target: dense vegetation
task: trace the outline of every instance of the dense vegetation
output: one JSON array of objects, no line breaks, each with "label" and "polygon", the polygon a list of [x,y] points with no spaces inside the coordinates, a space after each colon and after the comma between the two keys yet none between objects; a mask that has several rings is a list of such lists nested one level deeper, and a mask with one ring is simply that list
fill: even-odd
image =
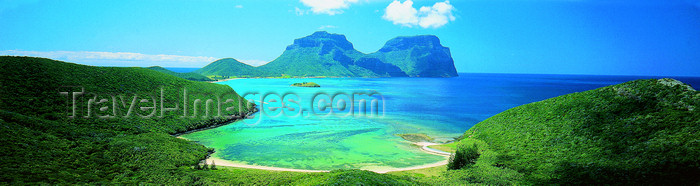
[{"label": "dense vegetation", "polygon": [[231,185],[416,185],[427,184],[421,182],[412,176],[380,174],[369,171],[359,170],[336,170],[326,173],[283,172],[279,171],[268,171],[251,169],[231,168],[224,168],[219,170],[201,171],[192,172],[202,179],[195,183]]},{"label": "dense vegetation", "polygon": [[399,37],[390,41],[379,51],[372,54],[364,54],[354,49],[353,44],[348,41],[344,35],[332,34],[322,31],[302,38],[296,39],[293,44],[288,46],[281,56],[271,62],[259,67],[253,67],[230,58],[218,60],[194,72],[209,76],[215,75],[224,76],[249,77],[317,77],[322,76],[341,77],[453,77],[457,75],[449,49],[440,45],[439,39],[435,36]]},{"label": "dense vegetation", "polygon": [[[521,184],[700,184],[700,111],[700,94],[688,86],[672,79],[650,80],[639,80],[579,93],[570,94],[514,108],[485,120],[466,132],[457,142],[441,146],[456,151],[448,166],[382,174],[357,170],[338,170],[327,173],[284,172],[207,166],[198,166],[214,150],[190,141],[176,138],[171,135],[217,125],[236,118],[218,117],[201,117],[206,113],[205,104],[195,104],[194,99],[217,99],[217,95],[236,102],[242,99],[228,86],[192,81],[142,68],[98,67],[86,66],[40,58],[0,56],[0,127],[0,163],[0,182],[16,184],[35,184],[39,183],[62,184],[94,183],[101,184],[133,184],[142,183],[165,184],[338,185],[352,184],[379,185],[455,185],[478,184],[498,185]],[[180,108],[180,110],[160,112],[159,107],[153,117],[141,117],[149,114],[153,109],[136,108],[130,111],[130,104],[139,107],[159,106],[162,87],[165,108]],[[252,104],[221,111],[223,116],[248,114],[253,110]],[[69,96],[59,92],[79,92],[84,89],[85,94],[76,98],[76,117],[72,118]],[[423,134],[403,134],[399,136],[416,141],[430,141],[430,137]],[[194,107],[200,110],[195,117],[184,117],[184,104],[188,105],[188,116],[195,116]],[[188,89],[186,97],[182,89]],[[130,113],[132,117],[122,117]]]},{"label": "dense vegetation", "polygon": [[[206,157],[212,150],[196,143],[175,138],[170,135],[225,122],[230,119],[223,117],[183,117],[182,89],[188,89],[188,99],[215,99],[214,95],[229,93],[225,98],[236,102],[242,99],[228,86],[187,80],[143,68],[97,67],[86,66],[39,58],[0,56],[1,80],[0,98],[1,148],[0,182],[23,183],[136,183],[140,182],[163,183],[190,183],[200,179],[184,171]],[[133,100],[136,107],[150,107],[153,100],[160,107],[160,99],[150,97],[159,97],[163,87],[165,108],[174,108],[177,102],[182,110],[165,112],[161,118],[160,108],[153,117],[145,118],[139,116],[151,114],[152,110],[135,108],[131,112],[128,107]],[[85,94],[77,98],[76,118],[71,119],[68,96],[58,93],[64,91],[80,92],[83,87]],[[239,115],[250,111],[251,105],[244,104],[240,111],[235,105],[232,110],[224,111],[223,115]],[[117,101],[115,111],[109,94],[116,95],[117,100],[126,99],[125,103]],[[188,106],[189,116],[193,115],[194,107],[204,108],[190,102]],[[91,109],[87,107],[89,101],[93,103]],[[132,117],[123,117],[130,111]],[[115,116],[111,118],[100,118],[99,116]],[[139,95],[137,99],[132,99],[132,95]],[[98,103],[103,99],[109,103]],[[195,93],[213,93],[208,95]],[[204,116],[202,110],[198,116]],[[148,101],[139,101],[144,98]]]},{"label": "dense vegetation", "polygon": [[515,185],[532,184],[523,181],[524,174],[504,166],[498,163],[498,154],[490,148],[488,144],[482,141],[471,138],[467,138],[453,143],[442,145],[443,147],[454,148],[450,150],[444,149],[446,151],[456,151],[459,153],[454,153],[451,157],[448,166],[443,166],[425,169],[391,173],[395,175],[409,176],[421,183],[426,183],[432,185],[469,185],[473,184],[482,185]]},{"label": "dense vegetation", "polygon": [[186,73],[182,73],[174,72],[159,66],[152,66],[146,68],[149,69],[154,70],[159,72],[164,73],[178,77],[189,80],[196,81],[211,81],[213,80],[209,78],[200,74],[191,72]]},{"label": "dense vegetation", "polygon": [[[194,99],[216,99],[215,95],[231,93],[221,97],[237,101],[242,99],[228,86],[187,80],[143,68],[95,67],[75,64],[40,58],[1,56],[0,93],[0,139],[0,163],[0,182],[15,184],[35,184],[39,183],[62,184],[90,183],[95,184],[135,184],[139,183],[189,185],[214,184],[280,185],[284,184],[303,185],[338,184],[407,185],[420,183],[410,177],[379,174],[367,171],[351,170],[340,170],[327,173],[303,173],[231,168],[217,166],[216,171],[210,166],[198,166],[214,150],[187,140],[176,138],[170,135],[225,123],[232,118],[214,117],[200,117],[205,113],[203,106],[194,106]],[[123,117],[128,113],[132,95],[137,94],[136,107],[152,107],[150,95],[159,97],[162,86],[166,108],[175,108],[176,102],[180,111],[166,111],[161,118],[159,109],[153,117],[140,117],[152,111],[134,108],[132,117]],[[85,94],[77,98],[76,118],[67,117],[72,115],[68,97],[59,93],[63,91],[80,92],[83,87]],[[188,116],[194,116],[193,107],[202,109],[196,117],[183,117],[183,88],[188,90]],[[231,110],[224,110],[224,115],[241,115],[252,111],[252,105],[247,105],[238,110],[238,106]],[[95,103],[112,97],[106,94],[116,95],[118,108],[114,111],[111,107],[112,103]],[[107,115],[116,116],[112,118],[98,118]],[[156,103],[160,108],[160,98],[156,98]],[[93,99],[90,110],[86,105]],[[137,99],[148,98],[144,103]],[[122,103],[123,97],[129,98]],[[88,112],[93,114],[86,118]]]},{"label": "dense vegetation", "polygon": [[[478,165],[486,156],[490,156],[488,161],[500,170],[514,170],[524,175],[520,183],[535,184],[694,184],[700,183],[700,120],[700,94],[689,86],[672,79],[649,80],[639,80],[579,93],[575,93],[517,107],[494,116],[478,124],[464,134],[464,139],[460,143],[469,142],[474,143],[478,142],[479,151],[492,151],[493,155],[483,153],[476,163]],[[479,170],[470,167],[464,170]]]},{"label": "dense vegetation", "polygon": [[447,168],[451,170],[457,170],[470,166],[475,165],[476,161],[480,155],[478,151],[478,147],[475,143],[471,146],[466,146],[462,144],[460,144],[460,145],[452,155],[451,155],[447,165]]}]

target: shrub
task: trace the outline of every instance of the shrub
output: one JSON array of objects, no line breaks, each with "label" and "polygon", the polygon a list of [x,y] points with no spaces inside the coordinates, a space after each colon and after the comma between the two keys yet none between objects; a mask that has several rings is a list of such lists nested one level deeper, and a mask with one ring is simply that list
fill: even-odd
[{"label": "shrub", "polygon": [[470,166],[475,164],[477,159],[479,158],[480,154],[478,151],[478,148],[476,144],[471,145],[473,146],[461,145],[459,145],[455,153],[451,155],[448,164],[448,170],[456,170],[461,169],[465,167]]}]

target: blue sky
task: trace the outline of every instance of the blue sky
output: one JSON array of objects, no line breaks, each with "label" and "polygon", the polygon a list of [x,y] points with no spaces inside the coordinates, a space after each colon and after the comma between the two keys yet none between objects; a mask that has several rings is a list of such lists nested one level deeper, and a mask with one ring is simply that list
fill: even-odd
[{"label": "blue sky", "polygon": [[0,0],[0,55],[19,55],[38,56],[91,65],[110,66],[132,66],[201,67],[216,59],[230,57],[254,64],[259,64],[273,60],[294,40],[320,30],[346,35],[359,51],[369,53],[376,51],[388,40],[397,36],[432,34],[439,36],[443,45],[450,47],[458,72],[497,73],[581,74],[687,76],[700,76],[700,0],[639,0],[635,1],[613,0],[419,0],[412,1],[372,0],[293,0],[281,1],[240,0],[234,1],[212,0],[194,1],[162,0],[137,1],[133,0],[103,1],[70,0],[52,1],[32,0],[26,1]]}]

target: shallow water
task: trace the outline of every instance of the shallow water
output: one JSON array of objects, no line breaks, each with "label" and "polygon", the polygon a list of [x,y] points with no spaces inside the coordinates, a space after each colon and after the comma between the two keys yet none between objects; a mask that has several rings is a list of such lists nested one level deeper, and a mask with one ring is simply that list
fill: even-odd
[{"label": "shallow water", "polygon": [[[637,79],[654,77],[612,76],[485,74],[462,74],[455,78],[336,78],[314,79],[238,79],[218,83],[230,86],[240,94],[255,92],[260,94],[245,97],[259,102],[260,109],[268,112],[257,112],[256,118],[240,121],[218,128],[187,134],[183,137],[216,149],[215,157],[241,163],[288,168],[316,170],[325,170],[346,168],[393,167],[398,168],[429,164],[444,160],[444,157],[424,153],[410,143],[395,135],[403,133],[425,133],[441,142],[448,141],[458,136],[477,123],[489,117],[513,107],[565,94],[584,91]],[[331,114],[318,108],[318,100],[312,101],[316,93],[322,92],[327,94],[344,93],[350,95],[354,92],[369,93],[371,89],[382,95],[371,97],[379,99],[378,105],[385,105],[384,109],[378,109],[378,115],[361,116],[358,100],[351,101],[349,96],[338,96],[333,103],[335,114]],[[280,97],[273,95],[260,98],[267,93],[293,93],[297,96],[285,97],[284,101],[291,99],[298,103],[285,101],[286,105],[297,109],[292,113],[289,108],[272,111],[268,108],[281,106]],[[295,87],[288,86],[300,82],[314,82],[320,84],[321,88]],[[678,79],[696,87],[700,86],[700,78],[678,77]],[[355,102],[354,115],[344,116],[350,109],[341,112],[338,106],[348,106]],[[289,117],[282,114],[297,113],[300,108],[305,112],[300,116]],[[322,95],[315,98],[327,98]],[[357,99],[370,97],[352,97]],[[277,117],[270,115],[281,114]]]}]

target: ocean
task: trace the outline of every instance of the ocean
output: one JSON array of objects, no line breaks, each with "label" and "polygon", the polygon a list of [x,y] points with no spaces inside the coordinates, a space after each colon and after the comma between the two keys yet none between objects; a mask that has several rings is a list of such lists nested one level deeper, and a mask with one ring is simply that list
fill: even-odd
[{"label": "ocean", "polygon": [[[262,111],[256,114],[254,119],[247,119],[213,129],[187,134],[183,137],[216,149],[214,157],[238,163],[265,166],[312,170],[401,168],[429,164],[444,160],[444,157],[426,153],[395,134],[422,133],[434,138],[438,142],[448,142],[481,121],[513,107],[571,93],[585,91],[638,79],[662,78],[660,77],[569,75],[497,74],[483,74],[461,73],[459,77],[449,78],[316,78],[294,79],[237,79],[217,83],[230,86],[241,95],[248,93],[247,99],[255,100]],[[700,87],[700,77],[671,77],[696,87]],[[295,87],[289,85],[302,82],[313,82],[320,84],[321,88]],[[372,107],[370,99],[375,99],[378,107]],[[361,104],[359,98],[364,98],[369,101]],[[372,97],[362,93],[375,93]]]}]

